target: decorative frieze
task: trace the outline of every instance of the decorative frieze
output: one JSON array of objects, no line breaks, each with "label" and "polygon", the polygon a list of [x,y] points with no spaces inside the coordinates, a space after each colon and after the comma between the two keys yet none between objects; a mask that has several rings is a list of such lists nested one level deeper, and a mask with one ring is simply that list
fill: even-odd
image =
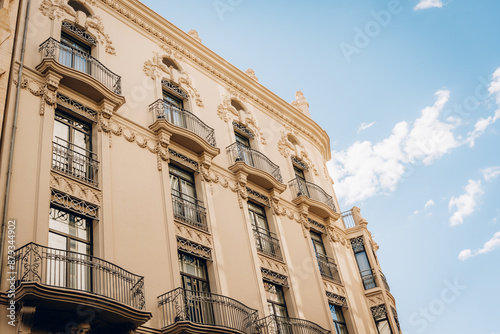
[{"label": "decorative frieze", "polygon": [[335,294],[345,297],[346,295],[346,291],[344,287],[343,286],[333,282],[332,281],[323,279],[323,284],[326,292],[328,293]]},{"label": "decorative frieze", "polygon": [[268,197],[258,192],[247,187],[246,189],[247,191],[248,198],[253,200],[256,202],[268,207],[270,206]]},{"label": "decorative frieze", "polygon": [[209,234],[192,228],[181,223],[175,222],[175,227],[176,235],[181,238],[195,243],[208,248],[213,248],[212,240]]},{"label": "decorative frieze", "polygon": [[283,263],[270,258],[265,256],[261,254],[258,254],[259,262],[261,267],[270,271],[286,276],[288,275],[288,271],[286,265]]},{"label": "decorative frieze", "polygon": [[55,204],[64,208],[81,214],[87,217],[94,219],[99,219],[98,212],[99,206],[93,204],[79,199],[54,189],[51,189],[51,203]]},{"label": "decorative frieze", "polygon": [[276,284],[286,287],[288,286],[288,280],[287,276],[283,275],[267,269],[263,268],[261,268],[261,272],[263,279]]},{"label": "decorative frieze", "polygon": [[185,156],[170,148],[168,148],[169,155],[170,159],[171,160],[175,161],[188,168],[194,171],[198,171],[199,169],[199,163],[196,161]]},{"label": "decorative frieze", "polygon": [[62,175],[52,172],[51,171],[49,184],[51,188],[87,202],[101,207],[101,201],[102,199],[100,191],[94,188],[84,185],[83,184],[72,180]]},{"label": "decorative frieze", "polygon": [[326,295],[328,299],[329,303],[339,306],[344,307],[348,307],[347,301],[346,298],[336,294],[326,291]]},{"label": "decorative frieze", "polygon": [[57,105],[58,105],[74,112],[94,122],[97,122],[97,111],[90,108],[59,93],[57,93]]},{"label": "decorative frieze", "polygon": [[177,237],[177,248],[182,251],[186,253],[194,255],[208,260],[212,260],[212,256],[211,253],[212,249],[208,247],[198,244],[186,239],[179,237]]}]

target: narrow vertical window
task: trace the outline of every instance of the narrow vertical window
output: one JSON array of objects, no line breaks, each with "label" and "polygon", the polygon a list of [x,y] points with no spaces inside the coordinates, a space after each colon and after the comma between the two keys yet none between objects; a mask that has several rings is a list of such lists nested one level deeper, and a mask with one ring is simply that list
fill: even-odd
[{"label": "narrow vertical window", "polygon": [[266,293],[267,301],[270,314],[275,316],[284,317],[288,317],[288,314],[284,296],[283,287],[279,285],[265,281],[264,282],[264,286]]},{"label": "narrow vertical window", "polygon": [[373,272],[365,249],[363,240],[362,236],[354,239],[351,239],[351,243],[363,283],[365,290],[371,289],[377,286]]},{"label": "narrow vertical window", "polygon": [[337,305],[329,304],[329,306],[334,324],[335,330],[336,330],[336,334],[348,334],[347,328],[345,320],[343,313],[342,307]]},{"label": "narrow vertical window", "polygon": [[254,233],[254,236],[257,250],[265,254],[276,258],[281,259],[281,254],[279,242],[275,234],[270,231],[264,207],[257,205],[252,202],[248,202],[249,215]]}]

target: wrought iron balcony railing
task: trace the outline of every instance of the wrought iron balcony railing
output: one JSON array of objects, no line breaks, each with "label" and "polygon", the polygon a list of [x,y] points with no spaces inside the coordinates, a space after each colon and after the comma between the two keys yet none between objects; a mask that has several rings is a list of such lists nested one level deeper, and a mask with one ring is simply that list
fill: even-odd
[{"label": "wrought iron balcony railing", "polygon": [[250,166],[266,172],[272,175],[277,181],[281,183],[283,182],[279,166],[273,163],[270,159],[260,152],[252,149],[238,142],[235,142],[226,148],[228,154],[231,162],[236,163],[234,162],[242,161]]},{"label": "wrought iron balcony railing", "polygon": [[144,278],[129,272],[111,263],[93,256],[65,250],[50,248],[33,243],[29,243],[15,251],[15,257],[17,277],[16,286],[20,285],[24,282],[33,282],[48,286],[72,290],[76,290],[106,297],[139,310],[145,310]]},{"label": "wrought iron balcony railing", "polygon": [[342,284],[339,273],[337,264],[335,263],[333,259],[321,254],[317,253],[316,252],[316,256],[318,263],[319,269],[322,276],[332,280],[338,284]]},{"label": "wrought iron balcony railing", "polygon": [[177,288],[158,297],[158,304],[161,310],[162,322],[162,329],[181,321],[187,321],[198,324],[207,325],[226,328],[249,334],[254,334],[257,317],[257,310],[252,309],[233,299],[220,295],[204,292],[192,291],[181,288]]},{"label": "wrought iron balcony railing", "polygon": [[373,269],[367,269],[369,270],[360,271],[361,279],[362,279],[365,290],[371,289],[377,287],[377,282],[376,284],[375,276],[373,272]]},{"label": "wrought iron balcony railing", "polygon": [[304,195],[312,199],[320,202],[325,204],[329,207],[335,212],[337,212],[332,196],[328,195],[322,188],[315,184],[307,181],[300,177],[298,177],[288,182],[293,195],[294,193],[298,197]]},{"label": "wrought iron balcony railing", "polygon": [[263,334],[328,334],[331,332],[325,329],[318,325],[312,322],[302,319],[283,317],[273,315],[257,320],[258,333]]},{"label": "wrought iron balcony railing", "polygon": [[206,214],[206,210],[203,206],[203,202],[198,200],[191,196],[182,193],[177,190],[173,189],[171,191],[172,197],[172,201],[174,217],[188,224],[208,232],[208,228]]},{"label": "wrought iron balcony railing", "polygon": [[97,186],[99,182],[97,178],[99,165],[96,154],[73,144],[60,138],[56,137],[53,143],[52,156],[52,168],[82,180],[90,184]]},{"label": "wrought iron balcony railing", "polygon": [[279,240],[277,239],[275,234],[267,230],[254,225],[253,227],[254,235],[256,246],[258,251],[277,259],[281,260],[282,257]]},{"label": "wrought iron balcony railing", "polygon": [[149,108],[153,114],[155,120],[165,120],[171,124],[188,130],[196,134],[205,140],[209,144],[214,147],[216,147],[216,143],[214,129],[210,127],[193,114],[186,110],[178,107],[168,101],[160,99],[150,105]]},{"label": "wrought iron balcony railing", "polygon": [[39,50],[42,54],[42,59],[52,58],[61,64],[86,74],[92,77],[101,83],[107,88],[116,94],[121,95],[121,77],[108,69],[96,59],[87,53],[63,44],[53,38],[49,38],[41,44]]},{"label": "wrought iron balcony railing", "polygon": [[342,212],[342,220],[343,218],[345,228],[351,228],[356,226],[352,213],[352,210],[347,210],[349,211]]},{"label": "wrought iron balcony railing", "polygon": [[390,292],[390,286],[388,284],[387,280],[385,276],[382,272],[381,270],[380,273],[379,271],[380,275],[380,276],[384,285],[385,289]]}]

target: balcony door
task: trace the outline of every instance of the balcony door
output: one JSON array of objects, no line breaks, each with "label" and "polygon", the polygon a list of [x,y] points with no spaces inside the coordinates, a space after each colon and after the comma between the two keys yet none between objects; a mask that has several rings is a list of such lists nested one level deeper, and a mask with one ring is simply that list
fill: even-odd
[{"label": "balcony door", "polygon": [[357,263],[363,283],[365,290],[373,288],[377,286],[375,280],[367,254],[363,243],[357,243],[359,244],[353,245],[353,249]]},{"label": "balcony door", "polygon": [[270,242],[271,232],[270,232],[264,207],[262,207],[251,202],[248,202],[249,215],[254,233],[255,240],[257,249],[262,252],[269,254],[275,254],[272,243]]},{"label": "balcony door", "polygon": [[270,315],[274,317],[274,321],[269,326],[273,329],[272,332],[282,334],[292,334],[292,325],[288,323],[289,322],[282,318],[288,318],[288,314],[283,290],[283,287],[279,285],[270,282],[264,281],[264,288],[266,292],[267,302]]},{"label": "balcony door", "polygon": [[177,167],[173,165],[169,166],[170,179],[174,216],[188,222],[197,223],[201,223],[202,218],[197,209],[198,203],[196,196],[196,191],[193,174]]},{"label": "balcony door", "polygon": [[295,175],[297,180],[297,184],[299,193],[298,196],[301,195],[305,195],[309,197],[309,192],[308,190],[304,171],[300,168],[294,165],[293,166]]},{"label": "balcony door", "polygon": [[253,158],[251,153],[250,140],[246,137],[239,133],[235,132],[235,137],[237,145],[238,155],[239,160],[244,162],[248,165],[250,166],[254,166],[254,163]]},{"label": "balcony door", "polygon": [[163,101],[165,109],[165,116],[170,123],[183,128],[186,128],[186,118],[183,111],[183,100],[163,90]]},{"label": "balcony door", "polygon": [[186,296],[186,301],[187,313],[190,321],[202,324],[214,324],[214,319],[213,306],[211,302],[206,260],[197,257],[183,252],[179,252],[178,255],[182,286],[185,290]]},{"label": "balcony door", "polygon": [[92,164],[93,156],[91,142],[92,129],[91,125],[71,117],[56,109],[54,125],[53,140],[53,168],[69,174],[78,178],[91,182],[94,178]]},{"label": "balcony door", "polygon": [[49,227],[48,248],[46,253],[41,256],[45,259],[46,277],[46,284],[48,285],[91,292],[92,291],[91,274],[91,267],[89,264],[92,258],[92,221],[88,219],[55,207],[51,207],[49,215]]},{"label": "balcony door", "polygon": [[91,75],[91,63],[90,59],[91,51],[91,47],[78,39],[63,31],[61,34],[61,48],[59,56],[60,63],[64,65],[79,71]]}]

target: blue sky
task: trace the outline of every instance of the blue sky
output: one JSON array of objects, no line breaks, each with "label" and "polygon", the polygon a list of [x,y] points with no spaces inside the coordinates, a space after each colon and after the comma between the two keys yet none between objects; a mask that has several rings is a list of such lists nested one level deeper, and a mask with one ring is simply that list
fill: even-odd
[{"label": "blue sky", "polygon": [[252,68],[262,84],[287,101],[293,101],[296,90],[301,90],[309,101],[312,118],[330,134],[333,160],[329,165],[343,212],[354,205],[360,207],[380,248],[379,257],[398,305],[399,317],[404,333],[449,333],[500,334],[500,294],[498,286],[500,271],[500,119],[500,64],[500,2],[495,0],[472,1],[460,0],[375,1],[371,0],[266,1],[256,0],[189,0],[179,1],[151,0],[143,2],[185,31],[196,28],[204,44],[242,70]]}]

